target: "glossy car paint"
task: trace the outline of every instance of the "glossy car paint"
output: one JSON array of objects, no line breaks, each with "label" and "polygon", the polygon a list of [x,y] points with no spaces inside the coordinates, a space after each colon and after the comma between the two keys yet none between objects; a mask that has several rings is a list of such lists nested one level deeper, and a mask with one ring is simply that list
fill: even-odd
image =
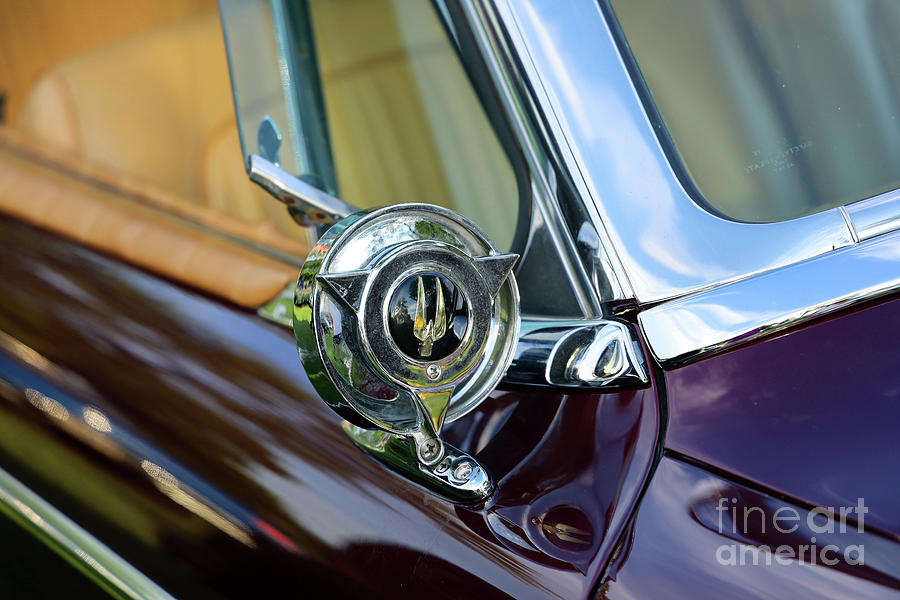
[{"label": "glossy car paint", "polygon": [[[900,510],[896,502],[900,489],[896,476],[895,425],[899,416],[900,371],[897,367],[896,342],[900,333],[900,299],[892,298],[794,329],[777,336],[665,373],[667,408],[666,453],[656,470],[630,530],[624,538],[595,598],[717,597],[738,598],[800,597],[833,598],[900,598]],[[821,560],[789,561],[785,564],[755,564],[719,564],[716,552],[723,545],[778,547],[785,543],[796,550],[813,540],[820,550],[829,544],[842,549],[852,544],[865,545],[865,564],[823,565]],[[837,517],[842,508],[856,506],[861,498],[866,508],[861,529],[856,515],[848,515],[848,532],[830,534],[802,528],[791,536],[776,532],[773,517],[782,506],[799,512],[802,523],[816,507],[830,508]],[[722,526],[715,508],[721,500],[725,507],[762,507],[765,514],[749,512],[751,525]]]},{"label": "glossy car paint", "polygon": [[[871,531],[861,533],[851,526],[844,533],[820,534],[802,527],[788,535],[774,530],[772,518],[778,510],[797,510],[803,521],[807,518],[805,509],[772,495],[766,494],[672,457],[666,457],[660,463],[633,525],[595,596],[597,600],[645,598],[714,598],[747,599],[764,598],[881,599],[900,598],[900,545]],[[733,564],[721,564],[717,556],[727,563],[730,558],[729,550],[719,551],[722,546],[744,545],[765,546],[775,549],[788,545],[797,555],[813,538],[817,546],[816,563],[783,559],[784,565],[773,558],[766,565],[767,553],[763,552],[754,564],[752,555],[747,554],[742,565],[737,553]],[[738,505],[762,508],[765,512],[765,521],[755,511],[750,518],[751,527],[744,529],[741,515],[736,528],[730,523],[727,510],[721,523],[716,508],[720,498],[735,499]],[[856,550],[850,550],[850,560],[843,560],[844,553],[850,545],[864,546],[864,564],[856,566]],[[827,564],[821,562],[821,549],[830,544],[834,546],[824,554]]]},{"label": "glossy car paint", "polygon": [[292,334],[284,329],[19,223],[0,219],[0,464],[177,597],[264,597],[323,592],[338,595],[441,597],[584,597],[591,592],[635,506],[658,450],[660,414],[655,388],[624,392],[562,394],[538,388],[501,391],[446,431],[448,441],[476,455],[498,479],[497,491],[484,506],[462,507],[447,503],[390,474],[358,451],[342,433],[337,417],[316,397],[298,362]]},{"label": "glossy car paint", "polygon": [[897,353],[900,336],[900,299],[894,298],[791,330],[781,335],[665,373],[669,417],[665,447],[811,506],[844,506],[863,496],[869,509],[866,524],[900,540],[900,480],[897,476],[897,424],[900,419],[900,360]]}]

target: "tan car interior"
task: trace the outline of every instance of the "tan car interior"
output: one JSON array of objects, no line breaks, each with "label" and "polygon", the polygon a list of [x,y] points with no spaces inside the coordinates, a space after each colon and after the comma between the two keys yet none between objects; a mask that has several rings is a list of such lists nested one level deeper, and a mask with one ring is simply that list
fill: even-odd
[{"label": "tan car interior", "polygon": [[[243,169],[223,37],[215,0],[94,0],[81,4],[35,0],[0,3],[0,90],[6,97],[0,141],[0,211],[69,237],[157,273],[250,308],[270,300],[293,279],[306,252],[306,233],[291,221],[283,207],[249,181]],[[311,2],[333,151],[342,197],[361,207],[423,200],[457,209],[484,226],[499,244],[509,247],[518,199],[515,176],[434,13],[426,6],[395,5],[393,0]]]},{"label": "tan car interior", "polygon": [[[282,206],[249,181],[243,168],[224,43],[215,0],[95,0],[83,3],[62,3],[51,0],[24,0],[0,4],[0,91],[5,98],[0,135],[0,211],[68,237],[146,269],[246,307],[260,306],[296,278],[297,266],[307,253],[307,234],[292,222]],[[422,200],[455,208],[479,222],[504,246],[512,239],[510,207],[518,203],[515,177],[433,13],[395,8],[391,0],[311,2],[334,156],[342,196],[361,207]]]},{"label": "tan car interior", "polygon": [[[296,276],[297,264],[306,251],[305,236],[279,205],[247,179],[242,166],[223,40],[215,0],[146,0],[124,3],[108,0],[77,3],[33,0],[0,4],[0,89],[6,97],[3,128],[0,132],[0,210],[39,227],[46,228],[154,272],[249,308],[273,298]],[[298,259],[281,260],[256,249],[258,245]]]},{"label": "tan car interior", "polygon": [[407,2],[403,0],[312,0],[310,8],[331,141],[341,197],[355,206],[368,207],[405,202],[427,202],[456,210],[479,224],[500,248],[511,248],[519,202],[516,176],[430,2]]}]

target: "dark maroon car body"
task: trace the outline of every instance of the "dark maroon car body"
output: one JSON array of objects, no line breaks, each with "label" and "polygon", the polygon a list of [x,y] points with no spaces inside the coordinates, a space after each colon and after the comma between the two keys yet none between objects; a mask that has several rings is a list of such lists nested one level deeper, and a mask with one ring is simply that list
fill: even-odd
[{"label": "dark maroon car body", "polygon": [[[0,225],[3,345],[0,357],[4,414],[28,432],[33,445],[26,449],[0,438],[3,466],[176,596],[185,597],[260,597],[326,590],[338,595],[461,597],[656,597],[675,586],[685,594],[724,597],[779,595],[787,588],[811,595],[824,583],[884,598],[900,587],[899,517],[891,448],[900,379],[893,350],[900,328],[898,301],[889,299],[786,332],[774,338],[665,373],[655,370],[651,387],[629,392],[564,394],[532,389],[500,390],[474,414],[452,425],[447,438],[474,453],[497,474],[498,490],[485,506],[466,509],[441,500],[395,477],[385,477],[381,466],[360,454],[342,434],[336,417],[317,398],[296,362],[293,337],[286,330],[21,224],[6,219]],[[742,494],[768,498],[774,506],[835,506],[863,494],[869,503],[867,539],[889,559],[867,569],[836,569],[829,580],[806,568],[786,581],[735,569],[703,570],[695,557],[719,537],[693,515],[687,490],[691,479],[715,477]],[[112,496],[141,498],[129,523],[112,518],[107,506],[84,489],[54,479],[33,456],[54,452],[91,464]],[[95,406],[109,417],[114,435],[100,443],[88,431],[66,428],[25,400],[29,388],[54,399],[73,414]],[[242,535],[230,536],[169,498],[146,477],[146,460],[165,469]],[[573,542],[554,535],[553,513],[588,533]],[[129,525],[145,520],[153,523],[152,540]],[[46,363],[29,362],[25,347],[47,359]]]},{"label": "dark maroon car body", "polygon": [[[649,373],[649,384],[632,389],[590,390],[502,384],[477,409],[444,428],[446,441],[477,459],[493,477],[497,487],[484,504],[456,505],[389,472],[359,450],[341,430],[341,419],[322,402],[299,364],[294,334],[264,317],[8,217],[0,217],[0,466],[169,593],[178,598],[355,597],[464,598],[900,598],[900,480],[896,476],[900,398],[900,302],[894,286],[809,315],[681,361],[662,361],[638,318],[669,300],[727,285],[763,272],[693,273],[648,303],[628,299],[602,308],[634,327]],[[632,135],[628,161],[642,181],[595,176],[597,190],[626,204],[686,194],[674,173],[650,162],[666,155],[654,133],[661,125],[645,112],[618,53],[597,58],[600,76],[591,119],[622,124],[609,138],[572,135],[585,157],[613,162],[604,145]],[[728,565],[716,561],[723,546],[808,549],[814,539],[838,553],[864,545],[867,560]],[[857,506],[862,499],[867,512],[850,514],[846,533],[820,533],[812,516],[819,510]],[[556,5],[541,2],[544,13],[522,24],[523,38],[553,30]],[[579,44],[600,43],[582,31],[554,38],[562,54]],[[570,232],[579,253],[600,247],[587,228]],[[787,534],[772,525],[785,510],[799,515],[800,526]],[[723,507],[752,509],[755,520],[739,528]],[[842,248],[810,246],[809,255],[788,256],[800,263]],[[792,265],[778,248],[766,267],[775,272]],[[545,148],[555,169],[568,158],[564,148]],[[582,184],[560,178],[563,201]],[[538,71],[555,57],[535,56]],[[583,26],[591,35],[602,28],[585,20]],[[558,93],[560,107],[573,100]]]}]

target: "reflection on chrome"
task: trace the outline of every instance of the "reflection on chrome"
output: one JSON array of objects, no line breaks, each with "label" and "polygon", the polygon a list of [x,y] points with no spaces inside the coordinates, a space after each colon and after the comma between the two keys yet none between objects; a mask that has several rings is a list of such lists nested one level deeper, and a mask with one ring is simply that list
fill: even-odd
[{"label": "reflection on chrome", "polygon": [[83,409],[82,414],[84,422],[92,428],[102,433],[110,433],[112,429],[110,422],[106,415],[98,409],[92,406],[88,406]]},{"label": "reflection on chrome", "polygon": [[170,595],[127,562],[4,470],[0,469],[0,509],[33,533],[53,550],[71,562],[81,570],[103,582],[115,597],[137,600],[173,600]]},{"label": "reflection on chrome", "polygon": [[184,484],[166,469],[148,460],[144,459],[140,462],[140,466],[159,490],[171,499],[188,510],[239,542],[252,548],[257,548],[248,528],[242,523],[213,504],[197,492]]},{"label": "reflection on chrome", "polygon": [[521,333],[512,364],[505,376],[506,383],[613,389],[623,387],[640,387],[649,381],[642,355],[627,324],[611,320],[547,320],[524,318],[521,325]]},{"label": "reflection on chrome", "polygon": [[851,224],[855,236],[858,241],[869,239],[900,228],[900,190],[894,190],[844,207],[844,211]]},{"label": "reflection on chrome", "polygon": [[62,421],[66,421],[70,416],[68,411],[62,404],[34,389],[29,388],[25,390],[25,397],[33,406],[45,414],[55,419]]},{"label": "reflection on chrome", "polygon": [[731,348],[852,305],[900,290],[900,233],[895,232],[862,242],[827,255],[694,295],[660,304],[641,313],[639,320],[653,354],[667,367],[678,366],[707,355]]}]

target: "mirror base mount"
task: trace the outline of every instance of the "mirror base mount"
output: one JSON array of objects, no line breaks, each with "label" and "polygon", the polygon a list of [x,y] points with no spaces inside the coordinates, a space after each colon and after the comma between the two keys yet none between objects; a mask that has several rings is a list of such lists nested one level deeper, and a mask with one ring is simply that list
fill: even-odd
[{"label": "mirror base mount", "polygon": [[428,467],[417,458],[415,443],[412,438],[393,434],[382,430],[362,428],[343,420],[342,427],[345,433],[357,447],[391,470],[399,474],[409,481],[439,496],[460,504],[477,504],[488,498],[493,491],[494,485],[486,469],[473,457],[444,442],[442,446],[442,456]]}]

